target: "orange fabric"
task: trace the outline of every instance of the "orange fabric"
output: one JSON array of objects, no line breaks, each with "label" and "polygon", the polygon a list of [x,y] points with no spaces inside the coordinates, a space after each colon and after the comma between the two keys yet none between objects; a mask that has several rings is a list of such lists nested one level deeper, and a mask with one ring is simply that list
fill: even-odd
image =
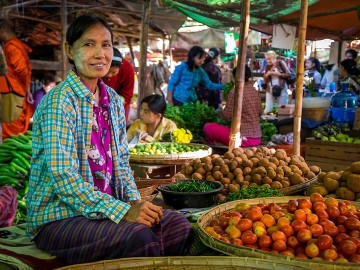
[{"label": "orange fabric", "polygon": [[[5,42],[3,49],[6,60],[8,71],[7,75],[6,75],[13,90],[24,97],[23,106],[23,110],[20,116],[16,121],[9,123],[2,123],[2,136],[4,140],[12,134],[16,135],[27,131],[33,112],[33,105],[26,102],[27,89],[30,89],[31,73],[31,65],[28,53],[32,51],[30,47],[23,43],[18,38],[13,38]],[[0,76],[0,92],[5,93],[9,91],[5,76]]]}]

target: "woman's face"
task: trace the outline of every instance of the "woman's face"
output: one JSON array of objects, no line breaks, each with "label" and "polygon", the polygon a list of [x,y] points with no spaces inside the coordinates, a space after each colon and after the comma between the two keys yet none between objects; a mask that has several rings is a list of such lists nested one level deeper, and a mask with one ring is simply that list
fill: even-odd
[{"label": "woman's face", "polygon": [[155,123],[157,119],[161,117],[161,114],[156,114],[152,112],[151,111],[148,106],[148,104],[144,102],[144,103],[141,104],[140,115],[140,120],[145,124],[151,124]]},{"label": "woman's face", "polygon": [[194,57],[194,64],[199,67],[200,66],[202,66],[205,60],[206,56],[205,54],[202,56],[198,55]]},{"label": "woman's face", "polygon": [[276,56],[266,56],[265,59],[268,65],[269,64],[275,64],[276,62]]},{"label": "woman's face", "polygon": [[305,65],[305,69],[309,70],[312,69],[315,65],[312,61],[308,60],[306,60]]},{"label": "woman's face", "polygon": [[348,73],[345,68],[341,65],[340,66],[340,77],[344,77],[348,76]]},{"label": "woman's face", "polygon": [[73,47],[66,43],[66,52],[68,57],[73,60],[78,74],[83,81],[89,81],[96,80],[101,77],[104,77],[109,71],[113,55],[113,51],[111,37],[111,32],[101,24],[95,24],[86,30],[80,38],[74,42]]}]

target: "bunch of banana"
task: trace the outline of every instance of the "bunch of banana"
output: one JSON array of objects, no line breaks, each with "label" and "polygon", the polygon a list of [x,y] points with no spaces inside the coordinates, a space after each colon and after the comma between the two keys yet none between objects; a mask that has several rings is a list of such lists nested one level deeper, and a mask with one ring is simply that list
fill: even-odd
[{"label": "bunch of banana", "polygon": [[28,190],[28,186],[30,170],[30,163],[32,152],[32,131],[28,131],[24,134],[20,134],[17,136],[13,135],[9,138],[4,139],[2,144],[0,144],[0,185],[4,186],[6,185],[11,186],[17,190],[18,194],[18,208],[15,223],[20,223],[25,222],[26,214],[26,206],[25,201]]}]

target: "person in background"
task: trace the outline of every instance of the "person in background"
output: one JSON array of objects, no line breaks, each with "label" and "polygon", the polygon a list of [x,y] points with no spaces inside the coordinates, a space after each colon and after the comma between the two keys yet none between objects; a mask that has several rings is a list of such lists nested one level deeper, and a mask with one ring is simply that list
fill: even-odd
[{"label": "person in background", "polygon": [[[241,147],[250,147],[260,145],[262,135],[259,118],[263,113],[260,95],[258,91],[253,87],[249,80],[251,76],[251,71],[249,67],[245,65],[245,80],[242,104],[241,124],[240,128],[241,142]],[[224,145],[229,145],[231,129],[230,127],[224,126],[217,123],[206,123],[203,129],[206,140],[213,145],[217,143]],[[224,110],[219,113],[220,117],[224,120],[230,120],[233,116],[233,111],[235,100],[235,91],[233,88],[228,95],[226,104]],[[236,67],[233,71],[234,79],[236,74]]]},{"label": "person in background", "polygon": [[114,56],[112,60],[110,70],[103,79],[106,85],[107,85],[114,89],[120,96],[124,98],[125,102],[124,106],[125,110],[126,122],[127,124],[129,115],[131,101],[134,93],[134,89],[135,73],[134,69],[130,62],[129,62],[122,57],[121,53],[118,49],[114,47],[113,50]]},{"label": "person in background", "polygon": [[[222,76],[221,71],[217,64],[218,64],[220,56],[220,51],[216,48],[210,48],[207,56],[202,67],[207,74],[211,82],[219,84],[222,83]],[[220,90],[210,91],[205,87],[201,83],[198,88],[198,92],[199,100],[206,102],[208,106],[216,109],[221,109],[222,97],[222,93]]]},{"label": "person in background", "polygon": [[190,50],[188,54],[188,59],[176,67],[173,73],[170,78],[167,91],[168,91],[167,99],[170,105],[180,106],[186,103],[196,102],[198,99],[197,94],[195,89],[200,83],[204,86],[209,90],[213,91],[218,90],[224,90],[225,86],[224,84],[219,84],[211,82],[208,76],[205,71],[201,67],[204,62],[206,57],[206,53],[203,48],[197,46],[193,46]]},{"label": "person in background", "polygon": [[[266,114],[272,112],[274,103],[276,101],[278,105],[284,105],[288,104],[289,95],[288,92],[288,87],[285,79],[291,77],[290,71],[287,65],[283,60],[279,59],[275,51],[269,51],[265,53],[265,57],[267,64],[265,69],[265,73],[263,77],[266,88],[266,106],[264,112]],[[271,90],[276,84],[282,88],[280,96],[274,97]]]},{"label": "person in background", "polygon": [[4,139],[9,137],[12,135],[17,135],[20,133],[25,133],[28,129],[29,123],[33,113],[33,97],[30,88],[31,74],[32,68],[28,54],[32,49],[22,42],[17,38],[9,21],[4,20],[0,20],[0,41],[4,43],[3,50],[5,56],[7,68],[7,74],[4,76],[0,76],[0,93],[6,93],[10,92],[10,86],[16,94],[24,97],[21,104],[14,104],[14,106],[21,107],[23,111],[19,112],[19,117],[14,122],[2,122],[2,138]]},{"label": "person in background", "polygon": [[34,115],[31,169],[27,201],[27,211],[26,234],[35,244],[40,249],[58,257],[68,264],[74,264],[127,257],[166,256],[183,256],[193,241],[194,231],[184,215],[168,210],[163,211],[161,207],[147,201],[142,201],[134,180],[129,162],[129,154],[126,133],[125,117],[123,104],[118,94],[111,88],[105,85],[101,79],[108,73],[113,56],[113,36],[110,27],[102,18],[90,15],[83,15],[76,18],[69,26],[66,34],[65,51],[73,69],[69,71],[66,79],[45,95]]},{"label": "person in background", "polygon": [[322,88],[326,90],[330,90],[330,83],[335,82],[335,84],[338,80],[337,76],[335,76],[334,71],[336,69],[336,65],[334,64],[328,64],[326,67],[326,69],[323,76],[321,80],[321,88]]},{"label": "person in background", "polygon": [[56,86],[55,77],[53,74],[49,73],[45,73],[42,82],[42,88],[39,89],[35,91],[34,95],[33,93],[34,105],[34,110],[36,110],[41,100],[45,95],[47,93]]},{"label": "person in background", "polygon": [[305,69],[304,76],[310,76],[310,78],[313,78],[313,84],[315,88],[315,91],[319,92],[318,91],[321,85],[321,82],[322,76],[320,72],[320,63],[318,59],[313,57],[311,57],[305,61]]},{"label": "person in background", "polygon": [[350,59],[346,59],[341,62],[340,67],[340,82],[347,82],[349,85],[348,89],[358,95],[360,94],[360,70],[356,67],[356,63],[355,60]]},{"label": "person in background", "polygon": [[150,142],[157,141],[161,140],[163,135],[164,135],[178,128],[175,123],[171,120],[164,117],[166,109],[166,101],[162,95],[157,94],[153,94],[146,97],[141,101],[140,118],[134,121],[127,131],[128,142],[130,142],[136,137],[143,142]]},{"label": "person in background", "polygon": [[357,57],[358,53],[353,49],[347,49],[345,52],[345,59],[350,59],[355,61]]}]

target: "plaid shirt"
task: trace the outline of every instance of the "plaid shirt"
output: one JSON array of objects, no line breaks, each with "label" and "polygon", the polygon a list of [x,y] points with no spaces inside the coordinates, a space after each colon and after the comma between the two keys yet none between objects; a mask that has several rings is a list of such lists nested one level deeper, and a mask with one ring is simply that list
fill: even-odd
[{"label": "plaid shirt", "polygon": [[[262,108],[261,99],[258,91],[254,87],[247,83],[245,83],[244,86],[242,109],[241,124],[240,128],[242,137],[261,138],[262,136],[259,120],[259,118],[262,114]],[[225,120],[231,119],[233,115],[234,102],[235,92],[233,88],[229,93],[227,101],[224,110],[220,114],[221,118]]]},{"label": "plaid shirt", "polygon": [[34,115],[31,169],[29,191],[27,201],[27,226],[26,230],[28,238],[33,239],[39,231],[42,225],[57,220],[82,215],[89,218],[108,218],[117,223],[121,220],[130,207],[125,201],[141,199],[136,187],[128,161],[129,157],[124,111],[120,98],[115,92],[100,81],[107,89],[110,103],[109,114],[111,133],[111,151],[113,155],[113,171],[111,183],[113,190],[113,197],[100,191],[95,191],[93,179],[87,158],[87,152],[90,148],[94,97],[74,71],[70,71],[65,81],[61,83],[44,97]]}]

